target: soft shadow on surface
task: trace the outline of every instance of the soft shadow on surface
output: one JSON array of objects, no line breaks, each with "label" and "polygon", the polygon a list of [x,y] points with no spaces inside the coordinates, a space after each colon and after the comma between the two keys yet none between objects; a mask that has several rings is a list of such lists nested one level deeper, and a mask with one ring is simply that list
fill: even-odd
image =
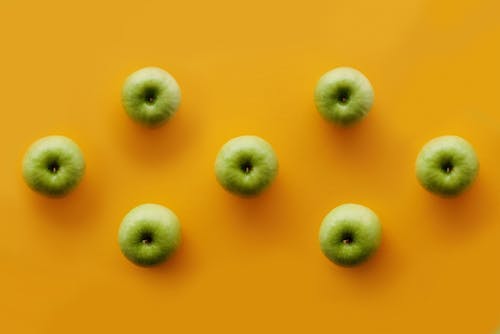
[{"label": "soft shadow on surface", "polygon": [[174,254],[164,262],[156,266],[148,267],[143,267],[135,265],[124,258],[122,262],[130,262],[122,264],[132,266],[131,270],[135,271],[143,279],[155,284],[162,284],[166,283],[173,284],[182,284],[186,279],[186,278],[196,274],[195,272],[198,267],[196,260],[195,252],[190,243],[188,234],[183,232],[181,245]]},{"label": "soft shadow on surface", "polygon": [[334,137],[336,143],[340,144],[340,148],[345,148],[347,152],[351,151],[351,153],[359,154],[356,150],[352,151],[353,147],[365,148],[373,146],[373,142],[380,138],[384,133],[382,131],[380,122],[379,111],[375,105],[370,112],[362,119],[358,122],[347,126],[341,126],[324,119],[320,116],[317,117],[317,123],[321,123],[320,127],[322,131],[326,132],[326,135]]},{"label": "soft shadow on surface", "polygon": [[26,201],[31,204],[31,208],[37,216],[39,215],[53,223],[51,227],[66,229],[80,229],[98,223],[91,218],[96,212],[102,204],[101,198],[99,196],[99,191],[95,189],[89,179],[88,175],[85,175],[79,185],[71,192],[63,197],[48,197],[27,189],[25,193]]},{"label": "soft shadow on surface", "polygon": [[335,276],[336,281],[337,279],[347,280],[345,286],[353,287],[358,295],[370,294],[370,290],[375,294],[380,294],[380,290],[385,287],[389,287],[397,281],[399,276],[404,268],[404,261],[400,256],[401,252],[397,249],[392,241],[393,235],[388,236],[385,230],[382,236],[382,242],[377,252],[365,262],[353,267],[343,267],[332,264],[331,274]]},{"label": "soft shadow on surface", "polygon": [[457,197],[447,198],[440,197],[430,193],[422,189],[419,195],[423,213],[428,212],[432,215],[433,219],[429,224],[427,221],[426,225],[431,225],[433,232],[437,233],[442,240],[459,239],[471,237],[474,232],[485,227],[489,224],[497,222],[488,221],[487,217],[491,215],[491,210],[494,210],[498,205],[495,201],[495,196],[487,186],[479,174],[475,183],[467,190]]},{"label": "soft shadow on surface", "polygon": [[190,121],[190,116],[181,107],[173,117],[161,126],[150,128],[132,121],[125,113],[120,105],[115,112],[123,114],[115,128],[118,130],[118,138],[121,145],[120,149],[125,150],[130,156],[138,161],[148,164],[155,163],[162,163],[170,159],[176,159],[176,157],[186,151],[186,147],[191,145],[194,141],[196,137],[197,125]]},{"label": "soft shadow on surface", "polygon": [[[364,177],[368,175],[367,171],[374,169],[386,168],[386,162],[391,160],[395,154],[401,155],[407,153],[401,150],[401,143],[393,140],[391,136],[391,130],[385,127],[382,117],[378,114],[378,110],[375,106],[372,111],[363,119],[357,123],[344,127],[332,123],[318,116],[313,126],[317,129],[317,136],[321,146],[316,149],[316,154],[321,154],[342,163],[342,167],[348,168],[353,173],[358,173],[360,177]],[[311,160],[315,157],[311,155]]]},{"label": "soft shadow on surface", "polygon": [[293,228],[290,224],[291,218],[288,217],[293,214],[294,206],[290,204],[288,191],[286,189],[286,184],[279,174],[273,184],[261,194],[253,197],[241,197],[221,189],[219,192],[220,197],[219,201],[224,207],[224,211],[230,219],[228,219],[228,224],[244,234],[249,236],[253,235],[260,239],[265,239],[279,237],[284,233],[288,234]]}]

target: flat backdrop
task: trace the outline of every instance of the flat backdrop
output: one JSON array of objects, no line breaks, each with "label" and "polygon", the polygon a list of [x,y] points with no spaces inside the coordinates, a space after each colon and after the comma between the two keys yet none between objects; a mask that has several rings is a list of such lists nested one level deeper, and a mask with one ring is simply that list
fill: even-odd
[{"label": "flat backdrop", "polygon": [[[500,135],[500,1],[430,1],[417,0],[345,1],[318,0],[300,1],[122,1],[32,1],[2,1],[0,5],[0,72],[1,120],[0,209],[2,213],[0,252],[0,331],[7,333],[142,333],[279,333],[283,332],[416,333],[491,333],[500,323],[500,169],[498,160]],[[123,257],[117,245],[117,231],[122,218],[132,207],[145,202],[161,203],[175,211],[183,224],[183,244],[172,260],[159,267],[147,269],[134,266]],[[333,207],[346,202],[362,203],[377,212],[383,225],[383,245],[374,258],[358,268],[344,269],[329,263],[319,250],[317,233],[322,219]],[[475,146],[481,165],[478,180],[460,199],[444,200],[426,193],[415,180],[414,161],[423,143],[444,133],[463,136]],[[52,134],[68,135],[82,147],[89,168],[79,188],[65,199],[47,199],[30,191],[21,177],[21,160],[28,146],[37,138]],[[272,143],[280,160],[280,171],[274,185],[258,199],[242,199],[225,192],[214,179],[213,163],[220,146],[232,137],[255,133]],[[153,131],[131,123],[120,105],[121,84],[129,73],[148,65],[162,66],[178,80],[184,94],[180,111],[166,126]],[[315,110],[312,97],[316,82],[324,72],[340,65],[354,66],[367,75],[375,89],[375,106],[365,121],[349,129],[339,129],[324,121]]]}]

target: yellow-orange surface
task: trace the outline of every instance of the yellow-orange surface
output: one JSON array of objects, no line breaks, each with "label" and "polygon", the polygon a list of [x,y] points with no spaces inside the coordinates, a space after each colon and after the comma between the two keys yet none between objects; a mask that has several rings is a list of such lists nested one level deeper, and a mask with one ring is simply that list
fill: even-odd
[{"label": "yellow-orange surface", "polygon": [[[300,333],[491,333],[500,323],[500,170],[498,157],[500,152],[500,1],[408,1],[390,0],[368,1],[190,1],[96,1],[32,1],[2,1],[0,5],[0,42],[1,152],[0,332],[5,333]],[[123,257],[117,245],[117,231],[122,218],[132,207],[145,202],[160,203],[174,210],[182,222],[183,244],[175,256],[161,267],[146,269],[134,266]],[[358,268],[346,269],[333,265],[320,253],[317,234],[322,219],[329,210],[345,201],[363,204],[375,210],[383,225],[383,244],[374,258]],[[420,187],[414,176],[414,161],[421,146],[431,138],[446,134],[462,135],[475,146],[481,165],[479,177],[468,193],[448,201],[431,195]],[[82,147],[89,168],[78,190],[63,199],[47,199],[29,190],[21,177],[21,161],[27,147],[37,138],[51,134],[68,135]],[[229,139],[242,134],[256,134],[273,144],[281,167],[275,183],[261,198],[240,199],[224,191],[214,179],[213,163],[220,146]],[[184,97],[179,112],[165,127],[147,131],[129,121],[120,104],[120,88],[127,74],[149,64],[165,68],[178,80]],[[324,72],[342,64],[360,69],[375,86],[375,106],[363,122],[349,129],[339,129],[324,121],[315,110],[312,97],[315,84]]]}]

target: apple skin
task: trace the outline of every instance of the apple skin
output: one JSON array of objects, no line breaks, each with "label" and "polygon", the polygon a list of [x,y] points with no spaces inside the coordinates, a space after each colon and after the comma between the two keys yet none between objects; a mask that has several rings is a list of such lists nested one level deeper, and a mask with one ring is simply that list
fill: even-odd
[{"label": "apple skin", "polygon": [[426,143],[421,150],[416,160],[416,175],[418,180],[423,187],[429,191],[443,197],[450,197],[457,196],[468,188],[474,182],[479,170],[479,163],[474,149],[469,142],[462,138],[457,136],[448,135],[435,138]]},{"label": "apple skin", "polygon": [[275,153],[271,145],[260,137],[247,135],[231,139],[223,145],[218,154],[215,163],[215,172],[218,182],[227,190],[235,194],[242,196],[254,196],[259,194],[270,185],[277,175],[278,171],[278,161]]},{"label": "apple skin", "polygon": [[27,185],[35,191],[50,197],[61,197],[67,194],[71,191],[80,183],[85,171],[85,161],[82,152],[76,143],[70,139],[64,136],[53,135],[41,138],[33,143],[29,148],[25,154],[22,165],[22,170],[24,179]]},{"label": "apple skin", "polygon": [[362,205],[349,203],[341,205],[335,208],[326,215],[320,227],[319,236],[320,247],[325,256],[331,261],[338,265],[347,267],[357,265],[367,260],[380,246],[382,233],[380,223],[376,214],[370,209]]},{"label": "apple skin", "polygon": [[314,96],[316,107],[319,112],[325,119],[341,126],[349,126],[361,120],[370,110],[373,104],[374,94],[372,86],[369,80],[359,71],[350,67],[338,67],[324,74],[319,80],[316,86]]},{"label": "apple skin", "polygon": [[161,125],[168,121],[177,111],[181,101],[181,93],[180,88],[174,77],[161,68],[155,67],[146,67],[133,73],[126,79],[122,89],[122,103],[125,110],[130,117],[135,121],[148,127],[156,127]]},{"label": "apple skin", "polygon": [[169,209],[159,204],[142,204],[129,211],[124,218],[120,226],[118,234],[118,240],[121,251],[130,261],[140,266],[153,266],[161,263],[168,259],[176,250],[179,246],[181,241],[181,229],[179,220],[175,214]]}]

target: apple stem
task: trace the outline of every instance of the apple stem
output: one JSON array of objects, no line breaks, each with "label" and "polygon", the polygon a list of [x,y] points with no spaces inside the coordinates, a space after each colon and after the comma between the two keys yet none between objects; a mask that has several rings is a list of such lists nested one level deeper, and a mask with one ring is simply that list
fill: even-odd
[{"label": "apple stem", "polygon": [[448,162],[447,162],[443,164],[441,168],[442,168],[443,171],[447,174],[448,174],[453,170],[453,166],[452,163]]},{"label": "apple stem", "polygon": [[55,174],[59,170],[59,166],[58,163],[54,162],[50,164],[49,163],[48,170],[51,172]]},{"label": "apple stem", "polygon": [[351,234],[347,234],[343,236],[342,241],[343,244],[351,244],[353,242],[353,238]]},{"label": "apple stem", "polygon": [[242,171],[246,174],[247,174],[251,172],[253,167],[251,163],[250,162],[246,162],[241,165],[241,167]]}]

